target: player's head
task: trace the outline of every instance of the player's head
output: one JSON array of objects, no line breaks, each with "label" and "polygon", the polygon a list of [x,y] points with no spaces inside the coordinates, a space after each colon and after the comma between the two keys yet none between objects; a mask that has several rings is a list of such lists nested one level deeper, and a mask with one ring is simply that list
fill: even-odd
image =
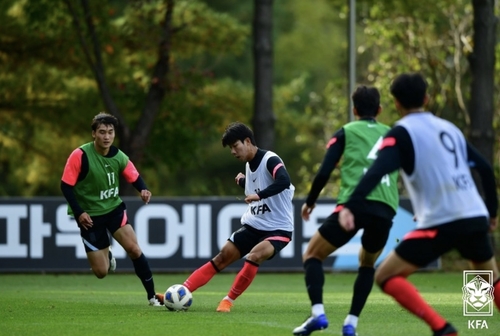
[{"label": "player's head", "polygon": [[235,122],[230,124],[226,127],[225,131],[222,137],[222,143],[223,147],[230,146],[234,144],[239,141],[244,142],[247,137],[252,145],[256,146],[256,144],[253,132],[249,127],[244,124],[240,122]]},{"label": "player's head", "polygon": [[356,112],[359,117],[375,117],[379,113],[381,109],[380,104],[380,96],[379,92],[376,88],[372,87],[368,87],[363,85],[357,88],[352,95],[353,106]]},{"label": "player's head", "polygon": [[118,121],[116,117],[110,114],[103,112],[101,112],[95,116],[92,121],[91,125],[92,131],[96,131],[101,125],[112,126],[115,131],[118,125]]},{"label": "player's head", "polygon": [[407,110],[421,108],[427,103],[427,83],[423,76],[419,73],[405,73],[396,77],[391,85],[390,90],[391,93],[401,107]]}]

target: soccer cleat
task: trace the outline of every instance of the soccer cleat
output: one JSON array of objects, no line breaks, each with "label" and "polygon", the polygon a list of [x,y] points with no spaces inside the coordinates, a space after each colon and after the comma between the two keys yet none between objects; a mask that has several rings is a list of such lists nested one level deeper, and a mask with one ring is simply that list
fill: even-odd
[{"label": "soccer cleat", "polygon": [[326,329],[328,326],[328,321],[325,314],[318,315],[320,316],[314,317],[312,316],[307,319],[306,320],[302,325],[298,327],[293,330],[293,335],[298,335],[305,336],[310,335],[313,331],[322,330]]},{"label": "soccer cleat", "polygon": [[233,305],[229,300],[225,299],[223,299],[219,304],[216,310],[218,312],[222,312],[229,313],[231,308]]},{"label": "soccer cleat", "polygon": [[157,295],[155,295],[155,297],[150,298],[149,301],[149,305],[152,306],[162,306],[162,305],[158,299],[157,300]]},{"label": "soccer cleat", "polygon": [[156,300],[161,304],[159,305],[164,305],[164,294],[158,293],[156,293],[155,296]]},{"label": "soccer cleat", "polygon": [[446,323],[446,324],[444,327],[437,331],[434,331],[433,336],[458,336],[458,332],[450,323]]},{"label": "soccer cleat", "polygon": [[113,257],[112,250],[111,246],[109,246],[109,250],[108,254],[109,260],[109,265],[108,272],[114,272],[116,269],[116,259]]},{"label": "soccer cleat", "polygon": [[356,329],[351,325],[344,325],[342,329],[342,336],[357,336]]}]

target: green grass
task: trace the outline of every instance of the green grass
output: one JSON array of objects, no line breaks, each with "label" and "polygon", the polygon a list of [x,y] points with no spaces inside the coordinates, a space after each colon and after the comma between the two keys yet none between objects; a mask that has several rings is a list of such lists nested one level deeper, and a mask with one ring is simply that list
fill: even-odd
[{"label": "green grass", "polygon": [[[148,307],[146,297],[138,278],[129,274],[113,274],[100,281],[91,275],[0,275],[0,335],[169,335],[218,336],[291,335],[292,329],[301,324],[310,312],[310,306],[304,284],[303,274],[259,274],[249,288],[237,301],[230,314],[215,313],[215,309],[221,298],[227,294],[236,274],[224,273],[213,278],[211,282],[194,293],[193,305],[188,312],[169,312],[164,307]],[[493,317],[480,317],[487,321],[489,329],[471,330],[467,328],[468,317],[462,316],[462,299],[461,295],[462,277],[461,273],[418,273],[410,278],[427,300],[460,330],[460,335],[499,335],[500,321],[496,310]],[[358,327],[359,336],[387,336],[396,335],[413,336],[432,335],[424,323],[401,308],[375,286],[362,313]],[[312,335],[339,335],[343,321],[348,311],[355,273],[326,274],[324,301],[331,326],[324,331]],[[156,274],[155,279],[157,291],[163,291],[171,284],[184,282],[187,274]]]}]

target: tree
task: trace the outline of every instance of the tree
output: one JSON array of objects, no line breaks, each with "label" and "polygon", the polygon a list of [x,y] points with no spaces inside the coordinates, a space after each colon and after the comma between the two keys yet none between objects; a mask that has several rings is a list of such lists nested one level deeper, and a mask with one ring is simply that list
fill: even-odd
[{"label": "tree", "polygon": [[[167,76],[169,72],[170,51],[171,47],[172,23],[174,0],[166,0],[166,6],[165,15],[160,27],[162,32],[159,43],[157,59],[152,71],[152,80],[146,98],[145,105],[133,130],[127,122],[112,96],[106,80],[106,72],[102,57],[101,43],[97,35],[88,0],[80,0],[83,18],[79,17],[77,11],[74,7],[71,0],[64,0],[73,20],[73,24],[86,60],[96,80],[101,98],[107,111],[117,117],[119,123],[117,134],[120,140],[120,146],[133,162],[140,163],[142,160],[145,146],[164,97],[167,91]],[[132,186],[126,183],[122,183],[121,194],[134,195],[137,193]],[[84,20],[91,45],[87,41],[81,20]]]},{"label": "tree", "polygon": [[469,56],[470,68],[472,76],[471,88],[470,111],[471,124],[470,139],[471,143],[485,156],[490,163],[493,163],[493,156],[495,139],[493,128],[494,104],[494,87],[496,34],[497,20],[494,14],[494,0],[473,0],[474,19],[473,20],[474,33],[473,42],[473,51]]},{"label": "tree", "polygon": [[276,119],[273,110],[273,60],[272,19],[273,13],[272,8],[273,0],[255,0],[255,6],[253,26],[254,56],[254,86],[255,90],[254,97],[254,113],[252,122],[255,135],[256,141],[259,146],[270,150],[274,149],[275,134],[274,129]]}]

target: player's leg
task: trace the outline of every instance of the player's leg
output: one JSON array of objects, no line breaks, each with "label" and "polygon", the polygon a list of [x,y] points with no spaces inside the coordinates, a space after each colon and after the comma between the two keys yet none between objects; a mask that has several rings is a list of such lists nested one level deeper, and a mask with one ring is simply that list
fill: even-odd
[{"label": "player's leg", "polygon": [[392,226],[392,219],[388,219],[364,214],[355,215],[359,224],[367,223],[367,225],[363,225],[364,231],[361,238],[362,246],[359,253],[359,267],[356,279],[353,286],[353,292],[351,304],[349,312],[344,321],[342,332],[343,336],[352,336],[356,335],[356,330],[358,323],[359,317],[366,303],[368,297],[373,287],[375,270],[374,266],[386,243]]},{"label": "player's leg", "polygon": [[123,247],[133,264],[136,275],[140,280],[147,294],[147,298],[150,304],[154,306],[158,306],[162,304],[162,299],[161,295],[157,295],[155,291],[155,286],[152,272],[147,259],[143,253],[137,241],[137,238],[134,230],[128,222],[127,214],[123,204],[118,210],[114,217],[110,221],[108,225],[108,229],[112,234],[115,240]]},{"label": "player's leg", "polygon": [[212,259],[197,269],[185,280],[183,284],[192,292],[203,286],[207,283],[212,279],[214,275],[221,271],[231,264],[237,260],[241,258],[240,252],[232,241],[228,240],[217,255]]},{"label": "player's leg", "polygon": [[87,258],[89,262],[91,269],[96,277],[100,279],[104,278],[107,275],[110,268],[109,251],[109,247],[110,243],[108,233],[104,224],[105,216],[94,216],[93,219],[94,225],[87,230],[80,228],[80,234],[87,254]]},{"label": "player's leg", "polygon": [[[493,275],[491,281],[493,285],[493,300],[497,308],[500,310],[500,284],[499,272],[490,238],[487,229],[486,220],[483,220],[483,230],[467,234],[458,244],[457,248],[463,258],[469,260],[472,269],[477,270],[491,270]],[[481,223],[477,223],[476,226],[481,227]],[[473,221],[478,221],[478,219],[474,219]]]},{"label": "player's leg", "polygon": [[[287,232],[278,230],[269,232],[255,230],[248,227],[246,236],[249,242],[255,245],[246,253],[240,255],[247,255],[242,269],[238,272],[228,293],[220,303],[216,311],[219,312],[229,312],[234,302],[250,285],[253,281],[258,271],[259,265],[266,260],[272,259],[276,253],[280,251],[288,244],[291,239],[291,232]],[[239,242],[242,236],[235,237],[235,242]],[[245,244],[239,244],[239,246],[245,246]],[[246,245],[247,249],[251,245]]]},{"label": "player's leg", "polygon": [[375,280],[384,292],[392,297],[403,307],[413,314],[426,322],[436,336],[453,335],[457,335],[456,330],[424,300],[414,285],[409,282],[406,278],[418,269],[427,265],[451,248],[451,241],[446,234],[442,234],[439,229],[433,228],[424,230],[417,230],[410,232],[398,246],[388,255],[377,269],[375,273]]},{"label": "player's leg", "polygon": [[340,226],[338,222],[338,212],[330,215],[315,233],[309,242],[307,248],[302,257],[305,274],[305,282],[308,294],[311,304],[311,316],[301,325],[293,330],[294,335],[307,335],[316,330],[321,330],[328,327],[328,321],[326,317],[323,301],[323,288],[325,280],[323,266],[323,261],[332,253],[346,243],[356,234],[357,230],[349,232],[344,231]]}]

